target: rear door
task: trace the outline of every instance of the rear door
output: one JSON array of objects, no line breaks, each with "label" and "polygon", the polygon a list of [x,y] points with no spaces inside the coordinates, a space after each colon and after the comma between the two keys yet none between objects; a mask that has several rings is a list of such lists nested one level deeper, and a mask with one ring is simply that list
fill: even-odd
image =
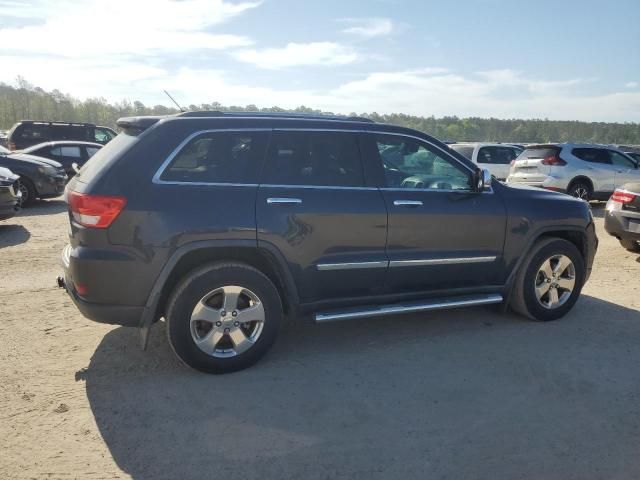
[{"label": "rear door", "polygon": [[626,183],[640,182],[640,170],[635,161],[625,155],[615,151],[610,150],[608,151],[611,163],[615,168],[615,188],[619,188]]},{"label": "rear door", "polygon": [[302,304],[317,301],[371,295],[382,290],[388,262],[385,251],[387,228],[387,213],[384,201],[378,189],[367,185],[360,153],[358,132],[332,131],[295,131],[277,130],[273,132],[257,197],[256,210],[259,243],[274,246],[282,253],[295,280]]},{"label": "rear door", "polygon": [[491,191],[480,193],[471,191],[473,171],[443,149],[417,138],[392,134],[369,133],[367,137],[367,154],[380,168],[384,184],[383,195],[389,212],[387,250],[390,263],[386,284],[389,293],[427,292],[450,291],[454,289],[474,289],[485,286],[502,284],[505,280],[505,271],[502,256],[505,236],[506,210],[500,197]]},{"label": "rear door", "polygon": [[600,148],[579,147],[572,150],[572,155],[587,163],[577,171],[574,171],[574,176],[579,174],[587,176],[592,182],[594,187],[594,191],[600,193],[612,193],[615,187],[615,183],[616,167],[611,163],[611,159],[607,150]]}]

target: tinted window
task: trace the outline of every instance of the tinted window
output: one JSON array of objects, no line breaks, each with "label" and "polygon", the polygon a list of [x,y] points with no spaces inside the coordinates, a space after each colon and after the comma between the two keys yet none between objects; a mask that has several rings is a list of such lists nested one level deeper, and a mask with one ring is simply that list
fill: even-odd
[{"label": "tinted window", "polygon": [[390,135],[375,135],[376,144],[384,169],[387,186],[395,188],[410,188],[444,190],[470,190],[470,172],[454,159],[445,155],[429,145],[410,138]]},{"label": "tinted window", "polygon": [[94,140],[97,142],[105,142],[105,143],[111,140],[115,136],[109,130],[98,128],[95,129]]},{"label": "tinted window", "polygon": [[138,141],[138,136],[122,133],[98,151],[88,162],[84,164],[76,178],[83,182],[87,182],[96,176],[101,174],[103,170],[108,168],[127,150],[132,147]]},{"label": "tinted window", "polygon": [[[256,173],[260,165],[266,133],[250,132],[213,132],[200,135],[193,139],[182,148],[162,174],[161,180],[170,181],[219,183],[256,183]],[[113,142],[109,142],[102,150],[108,148]]]},{"label": "tinted window", "polygon": [[634,162],[626,156],[614,151],[609,151],[610,160],[613,165],[618,166],[625,168],[635,168],[636,166]]},{"label": "tinted window", "polygon": [[610,164],[610,159],[608,154],[606,150],[601,149],[587,148],[576,148],[572,150],[573,155],[582,160],[591,163],[606,164]]},{"label": "tinted window", "polygon": [[100,148],[94,147],[86,147],[87,155],[88,158],[90,158],[96,153],[100,150]]},{"label": "tinted window", "polygon": [[491,146],[481,147],[478,153],[477,163],[490,164],[508,164],[517,157],[518,152],[514,148],[510,147]]},{"label": "tinted window", "polygon": [[31,125],[27,125],[23,124],[19,131],[18,135],[21,139],[36,141],[33,143],[38,143],[43,142],[49,139],[50,137],[49,127],[45,125],[39,125],[35,124]]},{"label": "tinted window", "polygon": [[264,174],[263,183],[282,185],[350,186],[364,186],[364,179],[360,156],[357,136],[353,133],[331,132],[274,132],[269,150],[267,167]]},{"label": "tinted window", "polygon": [[80,147],[76,146],[61,146],[60,149],[62,156],[66,158],[81,158],[81,154]]},{"label": "tinted window", "polygon": [[472,160],[473,154],[475,147],[473,146],[456,145],[454,144],[455,145],[450,145],[450,148],[455,151],[459,153],[465,157],[470,160]]}]

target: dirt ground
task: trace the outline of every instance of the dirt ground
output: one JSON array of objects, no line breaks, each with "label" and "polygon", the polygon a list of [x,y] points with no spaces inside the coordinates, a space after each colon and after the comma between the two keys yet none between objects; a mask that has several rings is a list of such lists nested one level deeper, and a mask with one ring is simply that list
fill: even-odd
[{"label": "dirt ground", "polygon": [[148,352],[139,351],[136,330],[102,325],[85,320],[54,282],[68,227],[64,203],[53,199],[23,211],[19,217],[0,224],[0,479],[53,478],[124,478],[147,479],[227,478],[248,479],[376,478],[483,479],[640,479],[640,257],[624,250],[602,228],[602,205],[594,207],[601,243],[591,279],[574,311],[562,321],[540,324],[484,308],[322,325],[299,323],[285,329],[268,357],[251,369],[227,376],[207,376],[187,369],[174,358],[166,342],[163,322],[153,328]]}]

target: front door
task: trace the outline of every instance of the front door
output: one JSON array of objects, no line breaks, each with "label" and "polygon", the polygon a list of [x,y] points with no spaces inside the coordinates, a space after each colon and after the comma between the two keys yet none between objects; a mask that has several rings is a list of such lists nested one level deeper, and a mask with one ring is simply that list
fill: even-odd
[{"label": "front door", "polygon": [[383,170],[384,188],[381,188],[389,213],[387,252],[390,262],[386,283],[389,293],[422,292],[436,292],[440,290],[467,289],[504,284],[506,276],[502,255],[505,236],[506,210],[499,196],[490,191],[478,193],[471,190],[473,169],[461,163],[444,150],[418,138],[398,135],[369,133],[367,137],[370,145],[366,151]]},{"label": "front door", "polygon": [[283,254],[293,275],[301,302],[307,304],[322,300],[332,300],[371,295],[382,290],[388,263],[385,251],[387,216],[385,204],[379,189],[366,185],[359,147],[358,132],[312,131],[274,131],[272,137],[256,201],[258,239],[260,243],[269,243]]},{"label": "front door", "polygon": [[616,168],[615,181],[615,188],[621,188],[625,183],[640,182],[640,170],[635,162],[630,158],[618,152],[610,150],[609,153],[612,165]]}]

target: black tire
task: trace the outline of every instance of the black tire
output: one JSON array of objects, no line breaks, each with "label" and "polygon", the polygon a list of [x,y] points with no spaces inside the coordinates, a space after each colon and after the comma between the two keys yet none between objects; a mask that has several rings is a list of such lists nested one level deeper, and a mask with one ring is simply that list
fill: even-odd
[{"label": "black tire", "polygon": [[[561,318],[572,309],[579,297],[584,282],[585,272],[584,259],[576,246],[567,240],[548,237],[540,240],[535,244],[523,262],[516,278],[511,303],[511,308],[518,313],[535,321],[551,321]],[[575,285],[568,299],[561,305],[553,309],[545,308],[538,299],[535,292],[536,279],[540,268],[545,261],[555,255],[565,255],[572,261],[575,269]]]},{"label": "black tire", "polygon": [[576,198],[579,198],[587,202],[593,199],[593,190],[591,186],[588,182],[581,180],[577,180],[572,183],[569,188],[567,192],[570,195]]},{"label": "black tire", "polygon": [[630,252],[635,253],[640,253],[640,244],[638,241],[621,239],[620,242],[621,246]]},{"label": "black tire", "polygon": [[37,192],[33,183],[28,178],[24,177],[19,177],[18,183],[20,190],[22,194],[21,206],[28,206],[34,203],[37,197]]},{"label": "black tire", "polygon": [[[275,340],[283,319],[283,307],[278,291],[270,279],[253,267],[240,263],[225,263],[210,264],[193,271],[180,281],[174,290],[168,302],[165,316],[167,324],[166,329],[169,342],[177,357],[187,365],[201,372],[219,374],[234,372],[251,366],[264,356]],[[191,315],[196,305],[210,292],[228,285],[240,286],[256,294],[264,308],[264,321],[261,333],[255,342],[248,350],[231,357],[221,358],[212,356],[200,350],[192,336],[190,323]]]}]

